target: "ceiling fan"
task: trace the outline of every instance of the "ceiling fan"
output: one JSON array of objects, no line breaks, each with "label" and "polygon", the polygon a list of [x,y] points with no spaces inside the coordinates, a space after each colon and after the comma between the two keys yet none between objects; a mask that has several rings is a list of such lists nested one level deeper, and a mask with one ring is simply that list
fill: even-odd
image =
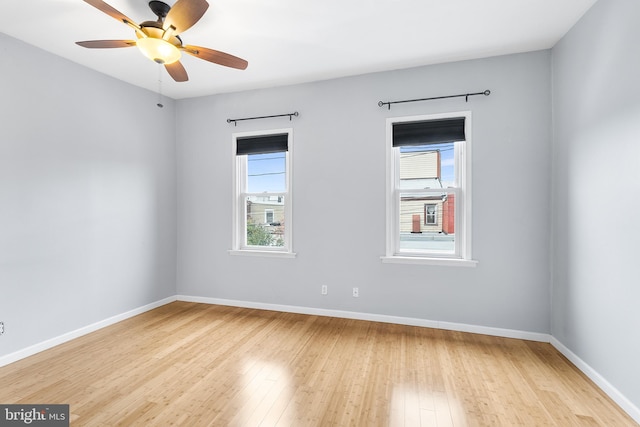
[{"label": "ceiling fan", "polygon": [[84,0],[84,1],[135,30],[136,40],[96,40],[75,42],[80,46],[87,48],[120,48],[137,46],[147,58],[163,65],[172,78],[178,82],[183,82],[188,80],[187,72],[179,60],[182,52],[210,62],[229,67],[243,70],[247,68],[248,61],[220,51],[192,45],[184,45],[179,35],[193,26],[204,14],[209,6],[206,0],[177,0],[172,7],[161,1],[149,1],[149,7],[157,17],[157,21],[146,21],[138,24],[102,0]]}]

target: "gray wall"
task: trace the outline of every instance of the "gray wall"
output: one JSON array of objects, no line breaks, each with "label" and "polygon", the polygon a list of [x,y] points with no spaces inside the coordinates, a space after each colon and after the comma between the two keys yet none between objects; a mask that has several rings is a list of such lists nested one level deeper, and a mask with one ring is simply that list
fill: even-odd
[{"label": "gray wall", "polygon": [[640,265],[638,258],[640,195],[640,75],[640,29],[637,20],[640,15],[640,2],[633,0],[600,0],[553,50],[554,91],[553,208],[553,240],[554,246],[552,312],[552,332],[554,336],[625,395],[636,407],[640,407],[640,341],[637,330],[640,323]]},{"label": "gray wall", "polygon": [[3,59],[0,76],[0,320],[5,323],[6,333],[0,337],[0,357],[13,352],[175,294],[175,102],[167,101],[163,110],[156,107],[157,95],[120,82],[0,34],[0,54]]},{"label": "gray wall", "polygon": [[[426,319],[545,333],[550,332],[549,237],[551,106],[550,51],[523,54],[380,73],[293,86],[182,100],[178,101],[177,115],[178,173],[178,294]],[[473,113],[473,250],[477,268],[383,264],[380,259],[385,250],[385,118],[390,117],[468,110]],[[298,255],[294,260],[231,256],[226,251],[231,248],[231,133],[285,127],[294,128],[293,213],[293,246]],[[376,105],[379,100],[393,100],[481,91],[491,89],[491,96],[422,103],[396,105],[389,111]],[[299,111],[301,116],[290,121],[285,118],[227,124],[226,119],[284,113]],[[360,287],[360,298],[350,296],[354,285]],[[329,286],[329,296],[319,294],[323,283]]]}]

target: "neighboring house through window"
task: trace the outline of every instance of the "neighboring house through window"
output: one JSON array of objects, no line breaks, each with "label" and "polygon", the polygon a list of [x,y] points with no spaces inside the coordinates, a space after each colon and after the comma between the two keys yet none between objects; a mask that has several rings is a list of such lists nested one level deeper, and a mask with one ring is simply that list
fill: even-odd
[{"label": "neighboring house through window", "polygon": [[471,259],[470,229],[471,225],[470,138],[471,112],[392,118],[387,119],[387,245],[385,262],[403,262],[462,265],[476,265]]},{"label": "neighboring house through window", "polygon": [[269,131],[238,133],[233,134],[234,172],[233,237],[231,254],[250,254],[284,256],[293,256],[291,248],[291,172],[292,129],[282,129]]}]

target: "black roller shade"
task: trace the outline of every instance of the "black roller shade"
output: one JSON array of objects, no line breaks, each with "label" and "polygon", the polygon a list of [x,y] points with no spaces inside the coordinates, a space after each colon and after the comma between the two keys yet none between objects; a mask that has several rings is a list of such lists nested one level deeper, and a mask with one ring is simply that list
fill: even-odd
[{"label": "black roller shade", "polygon": [[393,124],[393,147],[444,143],[460,141],[465,141],[465,117],[451,118],[425,121],[397,123]]},{"label": "black roller shade", "polygon": [[278,134],[255,136],[237,138],[236,142],[237,148],[236,155],[257,154],[262,154],[288,151],[288,133]]}]

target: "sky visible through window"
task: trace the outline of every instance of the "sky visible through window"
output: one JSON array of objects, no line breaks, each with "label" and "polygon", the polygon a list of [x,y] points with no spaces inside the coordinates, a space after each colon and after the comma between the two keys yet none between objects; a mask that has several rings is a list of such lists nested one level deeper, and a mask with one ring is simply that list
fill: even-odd
[{"label": "sky visible through window", "polygon": [[273,192],[271,193],[284,192],[286,189],[286,173],[285,162],[286,152],[275,152],[277,153],[257,154],[252,154],[248,155],[247,167],[248,185],[247,191],[251,193]]}]

